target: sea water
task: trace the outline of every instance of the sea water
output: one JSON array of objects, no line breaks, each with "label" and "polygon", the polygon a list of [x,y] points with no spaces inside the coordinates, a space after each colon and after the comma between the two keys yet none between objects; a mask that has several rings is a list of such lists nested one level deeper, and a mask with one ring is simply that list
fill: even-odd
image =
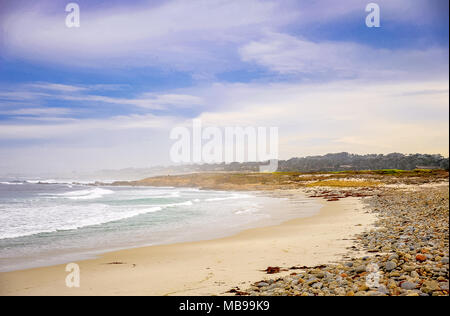
[{"label": "sea water", "polygon": [[9,180],[0,182],[0,272],[62,263],[91,258],[103,252],[127,248],[216,238],[231,235],[247,228],[277,224],[294,217],[309,216],[317,212],[320,206],[310,199],[304,198],[291,199],[270,197],[257,192],[239,192],[207,190],[192,188],[112,186],[97,186],[69,181],[42,180],[26,181]]}]

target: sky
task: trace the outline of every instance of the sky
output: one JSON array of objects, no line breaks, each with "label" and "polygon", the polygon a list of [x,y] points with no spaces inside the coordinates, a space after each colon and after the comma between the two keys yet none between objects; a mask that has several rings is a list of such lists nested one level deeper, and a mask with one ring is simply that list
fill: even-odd
[{"label": "sky", "polygon": [[308,0],[194,0],[74,1],[80,7],[80,27],[66,27],[66,6],[70,1],[0,0],[0,174],[16,173],[80,171],[170,165],[171,129],[177,126],[190,126],[193,119],[201,119],[203,126],[279,127],[279,159],[346,151],[359,154],[399,152],[441,154],[448,157],[449,130],[449,9],[447,0],[376,0],[380,10],[380,27],[367,28],[365,7],[371,1],[353,0],[342,1]]}]

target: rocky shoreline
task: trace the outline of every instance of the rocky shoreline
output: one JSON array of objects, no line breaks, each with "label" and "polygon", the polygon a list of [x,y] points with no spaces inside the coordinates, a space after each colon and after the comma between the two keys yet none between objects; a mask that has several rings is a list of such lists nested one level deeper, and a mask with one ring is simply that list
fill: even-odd
[{"label": "rocky shoreline", "polygon": [[[332,296],[449,296],[449,189],[447,185],[436,187],[415,187],[407,189],[398,189],[382,188],[371,191],[371,195],[362,198],[369,212],[376,212],[378,219],[374,228],[355,237],[354,245],[349,249],[350,253],[340,262],[325,264],[315,267],[291,267],[296,271],[285,277],[277,278],[270,278],[254,283],[250,288],[241,290],[237,287],[229,291],[238,295],[256,295]],[[347,192],[334,190],[331,194],[343,197],[353,195]],[[271,268],[270,273],[277,272],[281,269]],[[314,192],[314,196],[320,196],[324,193]],[[324,198],[329,198],[329,191]]]}]

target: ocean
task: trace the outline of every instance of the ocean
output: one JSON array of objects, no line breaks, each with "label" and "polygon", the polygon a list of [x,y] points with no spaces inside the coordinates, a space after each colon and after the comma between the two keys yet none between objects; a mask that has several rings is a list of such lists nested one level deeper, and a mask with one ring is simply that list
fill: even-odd
[{"label": "ocean", "polygon": [[257,192],[238,192],[166,187],[98,186],[73,181],[39,180],[8,180],[0,181],[0,272],[57,264],[92,258],[103,252],[135,247],[218,238],[231,235],[248,228],[278,224],[291,218],[309,216],[319,211],[320,205],[312,199],[296,199],[271,197]]}]

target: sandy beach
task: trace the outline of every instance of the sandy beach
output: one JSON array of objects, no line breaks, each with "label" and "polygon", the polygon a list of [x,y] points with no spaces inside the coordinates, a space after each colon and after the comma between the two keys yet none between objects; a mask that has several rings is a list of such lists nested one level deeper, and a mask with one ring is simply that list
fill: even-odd
[{"label": "sandy beach", "polygon": [[[278,266],[284,268],[295,266],[313,266],[341,259],[343,254],[348,253],[348,247],[352,245],[352,236],[366,230],[375,220],[375,215],[366,211],[358,197],[350,197],[330,202],[322,200],[323,206],[318,214],[310,217],[294,219],[279,225],[246,230],[235,235],[219,239],[203,241],[137,248],[103,254],[96,259],[77,262],[81,268],[80,288],[67,288],[64,281],[68,273],[65,270],[66,264],[4,273],[0,273],[0,295],[227,295],[227,291],[236,286],[244,288],[257,281],[270,277],[263,270],[270,266]],[[284,271],[276,276],[287,275],[293,271]],[[293,193],[303,194],[301,190],[289,190]]]}]

